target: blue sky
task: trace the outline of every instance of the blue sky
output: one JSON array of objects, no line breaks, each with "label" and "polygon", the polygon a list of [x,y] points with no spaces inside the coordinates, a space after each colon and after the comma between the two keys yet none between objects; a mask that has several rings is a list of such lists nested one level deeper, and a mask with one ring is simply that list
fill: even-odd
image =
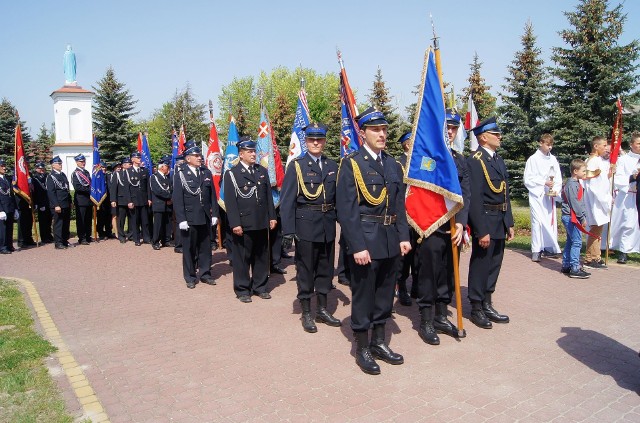
[{"label": "blue sky", "polygon": [[[535,1],[497,0],[448,2],[427,0],[365,1],[220,1],[186,0],[180,2],[161,0],[59,1],[0,1],[0,58],[0,95],[15,104],[34,136],[43,122],[49,126],[53,120],[51,93],[64,84],[62,58],[67,44],[72,44],[77,57],[77,83],[89,90],[104,75],[107,67],[113,66],[118,79],[125,83],[137,101],[138,118],[146,118],[189,82],[198,102],[216,101],[222,87],[236,77],[255,75],[281,65],[292,69],[301,64],[322,73],[337,72],[336,46],[342,50],[349,78],[359,103],[365,102],[378,66],[400,110],[415,99],[411,92],[420,79],[424,51],[430,42],[432,32],[429,17],[431,12],[440,39],[444,78],[453,83],[457,93],[465,86],[474,52],[478,53],[483,65],[482,72],[494,95],[498,93],[506,75],[506,68],[519,48],[525,22],[530,18],[547,64],[552,47],[563,45],[557,31],[569,27],[563,11],[573,11],[578,0],[539,0]],[[628,1],[623,5],[628,18],[621,42],[629,42],[637,33],[630,24],[640,22],[640,2]]]}]

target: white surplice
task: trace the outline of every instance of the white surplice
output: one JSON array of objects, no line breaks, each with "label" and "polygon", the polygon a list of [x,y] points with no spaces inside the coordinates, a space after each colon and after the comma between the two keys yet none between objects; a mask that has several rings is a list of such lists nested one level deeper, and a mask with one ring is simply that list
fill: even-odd
[{"label": "white surplice", "polygon": [[594,155],[588,158],[586,163],[588,173],[599,169],[600,173],[597,177],[589,178],[584,181],[584,196],[586,209],[587,221],[590,226],[593,225],[600,226],[608,223],[612,202],[612,197],[610,181],[608,175],[610,164],[608,160],[605,160],[598,156]]},{"label": "white surplice", "polygon": [[640,252],[640,231],[638,228],[638,211],[636,208],[636,196],[637,187],[635,183],[630,184],[629,180],[631,175],[636,171],[640,170],[640,154],[630,152],[618,159],[614,180],[614,185],[617,192],[614,202],[611,224],[610,248],[616,250],[626,253],[636,253]]},{"label": "white surplice", "polygon": [[[545,155],[538,149],[526,162],[524,173],[524,183],[529,192],[529,198],[531,221],[531,252],[539,252],[545,250],[555,253],[561,252],[557,239],[557,226],[556,201],[560,199],[562,187],[562,177],[557,159],[551,154]],[[558,196],[550,196],[546,194],[551,190],[545,185],[552,173],[554,176],[552,189]]]}]

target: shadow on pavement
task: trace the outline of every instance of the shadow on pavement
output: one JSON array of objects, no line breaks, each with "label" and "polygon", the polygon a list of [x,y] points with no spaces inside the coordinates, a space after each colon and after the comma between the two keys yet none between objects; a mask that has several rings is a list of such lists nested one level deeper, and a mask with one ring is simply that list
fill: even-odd
[{"label": "shadow on pavement", "polygon": [[637,351],[633,350],[613,339],[596,331],[586,330],[576,327],[563,327],[560,331],[566,335],[557,340],[557,344],[570,355],[599,374],[611,376],[620,387],[640,394],[640,358]]}]

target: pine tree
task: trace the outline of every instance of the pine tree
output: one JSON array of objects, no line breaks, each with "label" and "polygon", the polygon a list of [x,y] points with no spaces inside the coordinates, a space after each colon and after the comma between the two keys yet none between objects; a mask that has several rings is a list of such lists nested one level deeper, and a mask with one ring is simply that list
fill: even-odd
[{"label": "pine tree", "polygon": [[137,112],[133,112],[136,102],[125,85],[117,80],[113,68],[109,66],[105,75],[98,83],[98,87],[93,87],[96,93],[94,100],[96,105],[93,115],[95,132],[100,142],[101,158],[107,161],[113,161],[129,155],[134,148],[137,136],[132,127],[131,119]]},{"label": "pine tree", "polygon": [[626,19],[621,4],[609,10],[609,0],[580,0],[574,12],[565,12],[571,28],[559,32],[567,47],[553,47],[552,59],[557,65],[550,71],[557,81],[554,85],[552,125],[555,131],[556,149],[560,163],[566,166],[572,158],[585,156],[590,150],[590,140],[597,135],[609,137],[615,114],[615,103],[617,95],[627,99],[637,99],[638,92],[634,91],[640,81],[638,73],[639,42],[635,40],[623,46],[619,42]]},{"label": "pine tree", "polygon": [[385,114],[385,118],[389,124],[388,128],[387,137],[386,152],[396,158],[403,154],[403,150],[401,145],[397,141],[402,133],[402,127],[403,122],[402,118],[391,104],[392,98],[386,85],[383,79],[381,70],[378,66],[377,72],[374,78],[373,86],[368,97],[369,101],[373,107]]},{"label": "pine tree", "polygon": [[[0,103],[0,158],[6,161],[7,173],[13,173],[14,162],[15,150],[15,129],[18,121],[16,108],[4,97]],[[20,121],[23,143],[24,145],[28,145],[31,139],[24,121]]]},{"label": "pine tree", "polygon": [[44,123],[43,123],[35,140],[31,140],[26,147],[27,154],[30,158],[30,163],[34,164],[39,161],[47,161],[51,156],[51,148],[54,143],[54,138],[53,133],[49,131]]},{"label": "pine tree", "polygon": [[522,179],[527,158],[535,152],[540,135],[544,132],[545,119],[549,115],[548,104],[548,99],[550,92],[550,85],[541,55],[541,51],[536,45],[536,37],[533,32],[533,27],[530,21],[525,24],[525,31],[521,38],[522,50],[515,53],[515,57],[508,69],[509,75],[506,79],[506,84],[502,86],[504,92],[501,96],[503,105],[499,107],[499,113],[501,117],[501,128],[503,132],[501,153],[509,170],[511,194],[514,197],[526,198],[527,190]]},{"label": "pine tree", "polygon": [[466,104],[468,100],[470,91],[472,92],[474,104],[478,113],[479,119],[483,120],[495,114],[496,108],[496,98],[490,94],[491,87],[485,83],[485,81],[481,74],[482,62],[480,62],[478,54],[476,52],[474,55],[473,61],[470,65],[471,72],[468,80],[469,86],[463,89],[463,93],[459,100]]}]

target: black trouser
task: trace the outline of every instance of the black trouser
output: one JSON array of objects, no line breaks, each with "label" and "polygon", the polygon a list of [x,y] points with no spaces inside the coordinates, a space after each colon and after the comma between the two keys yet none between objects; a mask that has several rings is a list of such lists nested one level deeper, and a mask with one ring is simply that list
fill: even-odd
[{"label": "black trouser", "polygon": [[356,264],[353,255],[348,255],[348,264],[351,275],[352,306],[351,319],[351,328],[355,331],[367,331],[375,324],[384,324],[391,315],[393,305],[394,293],[399,255],[390,258],[373,260],[367,265]]},{"label": "black trouser", "polygon": [[334,241],[322,242],[315,242],[299,240],[296,243],[295,253],[296,277],[298,292],[297,299],[308,299],[316,292],[322,294],[327,294],[332,290],[333,267],[335,252]]},{"label": "black trouser", "polygon": [[70,208],[61,208],[60,214],[54,211],[53,216],[53,223],[54,241],[56,245],[68,245],[68,240],[70,236],[70,221],[71,217]]},{"label": "black trouser", "polygon": [[505,239],[495,239],[491,238],[488,248],[484,249],[478,244],[478,239],[474,236],[472,239],[472,251],[470,259],[468,281],[468,297],[471,302],[479,302],[484,300],[486,293],[494,293],[499,275],[503,259],[505,243]]},{"label": "black trouser", "polygon": [[18,245],[20,246],[34,243],[32,232],[33,228],[33,221],[32,210],[26,201],[21,198],[18,202],[18,208],[20,215],[18,222]]},{"label": "black trouser", "polygon": [[[126,206],[118,205],[117,209],[118,229],[117,227],[118,236],[119,241],[125,241],[129,237],[129,233],[131,228],[131,210]],[[128,221],[128,229],[125,233],[125,222]]]},{"label": "black trouser", "polygon": [[44,207],[44,210],[38,209],[38,222],[39,232],[40,238],[42,242],[53,242],[52,227],[52,215],[51,211],[49,207]]},{"label": "black trouser", "polygon": [[13,229],[14,217],[13,213],[7,213],[6,220],[0,221],[0,251],[13,251]]},{"label": "black trouser", "polygon": [[[134,209],[131,209],[130,221],[130,225],[132,229],[133,238],[134,242],[139,242],[142,235],[144,243],[150,243],[149,224],[149,212],[147,206],[135,206]],[[140,229],[142,230],[142,234],[140,233]]]},{"label": "black trouser", "polygon": [[350,281],[351,275],[348,266],[349,262],[347,258],[348,256],[346,252],[346,247],[342,244],[346,241],[343,241],[342,234],[339,241],[338,261],[337,272],[339,280],[345,280]]},{"label": "black trouser", "polygon": [[272,230],[270,230],[269,237],[270,248],[271,256],[271,267],[277,266],[281,263],[282,245],[282,235],[281,220],[279,212],[277,212],[276,217],[277,223],[276,227]]},{"label": "black trouser", "polygon": [[[410,252],[400,257],[399,261],[398,276],[398,284],[402,284],[406,286],[406,282],[410,274],[412,277],[412,284],[416,284],[418,279],[418,267],[420,262],[416,253],[420,244],[416,243],[419,236],[415,230],[411,227],[409,228],[410,236],[410,241],[412,248]],[[412,287],[411,291],[415,293],[415,288]]]},{"label": "black trouser", "polygon": [[204,276],[211,276],[210,270],[212,261],[210,229],[210,225],[190,225],[187,230],[181,230],[182,245],[183,251],[183,272],[184,278],[187,283],[196,281]]},{"label": "black trouser", "polygon": [[259,294],[265,292],[269,273],[268,234],[268,229],[244,231],[242,236],[233,234],[233,270],[234,290],[237,296],[244,295]]},{"label": "black trouser", "polygon": [[108,202],[105,199],[101,204],[97,211],[97,229],[98,235],[102,238],[107,237],[111,235],[113,230],[112,225],[111,212],[111,208]]},{"label": "black trouser", "polygon": [[79,241],[91,241],[91,230],[93,207],[91,206],[80,206],[76,204],[75,206],[76,216],[77,233]]},{"label": "black trouser", "polygon": [[171,232],[171,212],[153,212],[153,229],[152,244],[164,244],[168,242],[169,236]]},{"label": "black trouser", "polygon": [[418,277],[414,281],[418,288],[417,292],[418,296],[416,302],[420,308],[431,306],[437,302],[448,304],[451,302],[453,288],[453,257],[451,245],[451,235],[449,234],[436,231],[422,241],[418,250],[417,260],[421,263],[418,270]]}]

